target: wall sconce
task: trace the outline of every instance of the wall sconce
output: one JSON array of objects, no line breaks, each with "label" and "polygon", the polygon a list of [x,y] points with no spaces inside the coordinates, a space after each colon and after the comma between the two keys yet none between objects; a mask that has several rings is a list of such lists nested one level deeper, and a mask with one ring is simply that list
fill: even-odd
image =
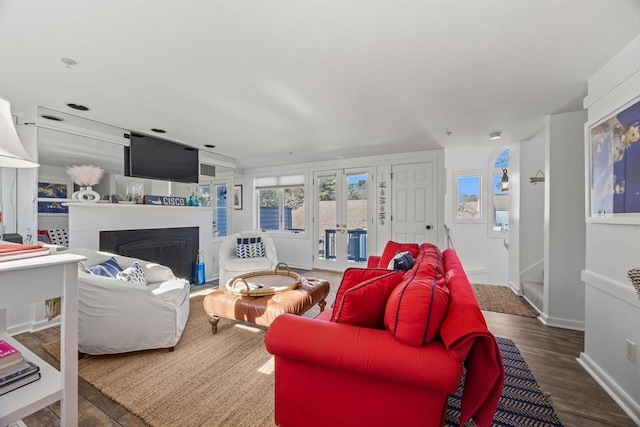
[{"label": "wall sconce", "polygon": [[29,156],[23,147],[18,137],[13,121],[10,109],[10,102],[5,98],[0,96],[0,167],[23,168],[39,167],[39,164],[31,160]]},{"label": "wall sconce", "polygon": [[503,191],[504,192],[509,190],[509,181],[508,172],[506,168],[503,168],[503,175],[501,181],[501,191]]},{"label": "wall sconce", "polygon": [[538,170],[535,176],[534,177],[530,177],[530,183],[534,183],[535,184],[539,182],[544,182],[545,180],[545,176],[543,172],[539,169]]}]

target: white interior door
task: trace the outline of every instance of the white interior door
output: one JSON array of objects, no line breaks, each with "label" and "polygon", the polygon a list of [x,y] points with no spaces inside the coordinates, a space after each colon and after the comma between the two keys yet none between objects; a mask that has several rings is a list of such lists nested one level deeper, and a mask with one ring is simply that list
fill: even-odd
[{"label": "white interior door", "polygon": [[314,191],[315,203],[314,226],[314,237],[317,244],[314,256],[314,268],[341,271],[349,267],[363,267],[366,263],[368,255],[368,226],[372,221],[370,212],[372,203],[370,182],[372,174],[368,168],[356,168],[315,172],[314,177]]},{"label": "white interior door", "polygon": [[437,218],[435,209],[437,205],[434,199],[434,188],[435,182],[433,162],[416,164],[396,165],[392,166],[392,240],[399,242],[413,242],[420,243],[429,242],[437,244],[438,240],[438,232],[435,226]]}]

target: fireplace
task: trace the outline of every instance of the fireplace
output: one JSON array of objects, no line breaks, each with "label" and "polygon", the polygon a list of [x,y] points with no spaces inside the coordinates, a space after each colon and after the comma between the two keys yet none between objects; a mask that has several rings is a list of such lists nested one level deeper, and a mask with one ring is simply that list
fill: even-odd
[{"label": "fireplace", "polygon": [[169,228],[99,231],[99,246],[100,250],[157,263],[170,267],[176,276],[192,281],[193,265],[196,260],[199,247],[199,227],[182,227],[180,228]]}]

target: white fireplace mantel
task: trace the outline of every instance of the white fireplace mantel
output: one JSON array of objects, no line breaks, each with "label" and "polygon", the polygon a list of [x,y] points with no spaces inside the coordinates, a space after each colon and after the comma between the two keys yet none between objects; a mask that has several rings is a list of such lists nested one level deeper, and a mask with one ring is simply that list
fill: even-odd
[{"label": "white fireplace mantel", "polygon": [[134,204],[86,203],[68,203],[69,209],[69,247],[82,247],[97,250],[99,249],[99,237],[100,231],[104,231],[188,227],[199,227],[199,244],[204,253],[206,277],[207,281],[213,279],[215,270],[213,263],[214,257],[212,231],[214,216],[213,208],[200,207],[162,206]]}]

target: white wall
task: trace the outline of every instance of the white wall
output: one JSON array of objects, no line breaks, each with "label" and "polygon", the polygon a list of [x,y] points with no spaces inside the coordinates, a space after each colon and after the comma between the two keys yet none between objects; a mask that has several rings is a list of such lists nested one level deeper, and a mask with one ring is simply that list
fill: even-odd
[{"label": "white wall", "polygon": [[542,284],[542,263],[539,267],[535,265],[543,260],[544,252],[544,208],[545,186],[544,182],[536,183],[530,183],[529,177],[534,177],[539,170],[544,173],[545,167],[545,144],[545,133],[541,131],[530,140],[519,143],[520,149],[520,227],[519,231],[520,247],[519,274],[528,269],[531,274],[526,274],[518,280],[536,281]]},{"label": "white wall", "polygon": [[[373,169],[375,176],[374,186],[381,179],[391,182],[390,175],[391,165],[433,162],[437,182],[433,184],[437,195],[436,217],[434,221],[436,243],[444,248],[444,207],[442,203],[444,191],[444,153],[441,149],[386,156],[375,156],[338,160],[331,162],[321,162],[247,170],[234,174],[234,185],[243,185],[243,210],[233,210],[233,232],[255,229],[257,223],[253,182],[255,177],[305,173],[305,194],[313,195],[312,179],[314,171],[367,166]],[[276,246],[279,261],[285,261],[290,267],[312,269],[314,249],[318,246],[313,246],[313,206],[310,199],[306,208],[307,216],[306,232],[294,235],[274,233],[272,237]],[[371,237],[368,241],[368,254],[380,254],[383,246],[391,235],[390,221],[386,221],[382,227],[376,219],[370,233]],[[387,206],[389,213],[391,208]]]},{"label": "white wall", "polygon": [[[582,276],[586,289],[585,320],[585,349],[578,360],[640,426],[640,350],[635,363],[626,359],[625,340],[630,340],[640,347],[640,301],[626,275],[629,269],[640,266],[640,218],[636,216],[622,222],[598,222],[599,218],[587,219],[586,230],[586,264]],[[588,111],[589,124],[598,121],[634,100],[640,99],[640,36],[638,36],[588,81],[588,95],[583,102]],[[587,180],[584,187],[589,188]]]},{"label": "white wall", "polygon": [[584,124],[587,118],[586,110],[548,116],[546,120],[545,160],[544,245],[544,294],[543,311],[539,318],[547,325],[580,330],[584,330],[584,289],[581,282],[580,273],[584,267],[585,228],[584,219]]},{"label": "white wall", "polygon": [[[488,187],[487,183],[492,179],[489,169],[490,163],[497,147],[470,149],[446,150],[445,165],[446,169],[447,189],[444,199],[445,223],[450,228],[453,245],[468,273],[470,281],[508,286],[508,253],[502,238],[494,238],[488,237],[488,205],[491,196],[486,194]],[[482,187],[484,203],[483,214],[485,219],[480,223],[454,223],[455,187],[453,180],[456,172],[477,171],[482,173]]]}]

